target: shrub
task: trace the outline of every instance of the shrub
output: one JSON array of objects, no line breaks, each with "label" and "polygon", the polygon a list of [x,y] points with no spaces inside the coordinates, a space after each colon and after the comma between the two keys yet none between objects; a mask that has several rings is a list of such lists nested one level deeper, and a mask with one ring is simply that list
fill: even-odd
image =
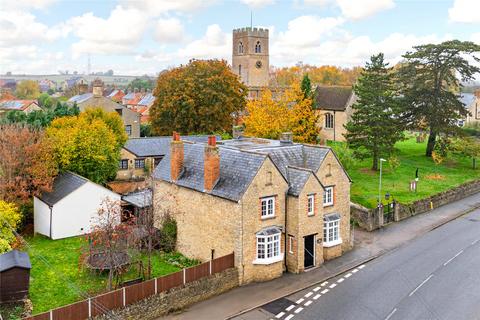
[{"label": "shrub", "polygon": [[162,251],[169,252],[173,252],[175,248],[176,244],[177,236],[177,226],[176,221],[169,215],[165,215],[162,225],[160,229],[160,247]]}]

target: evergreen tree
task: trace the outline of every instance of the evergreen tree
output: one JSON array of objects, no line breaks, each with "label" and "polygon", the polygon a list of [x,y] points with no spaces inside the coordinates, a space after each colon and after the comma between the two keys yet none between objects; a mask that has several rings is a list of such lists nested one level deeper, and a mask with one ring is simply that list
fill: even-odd
[{"label": "evergreen tree", "polygon": [[434,149],[438,135],[446,133],[455,133],[458,129],[457,123],[459,119],[466,117],[468,111],[458,97],[458,92],[462,85],[460,81],[467,82],[473,80],[476,73],[480,72],[480,68],[471,64],[468,59],[469,57],[476,62],[480,62],[480,58],[474,55],[480,51],[480,46],[472,42],[463,42],[456,40],[435,44],[416,46],[414,52],[408,52],[403,56],[405,60],[399,69],[398,76],[405,108],[405,117],[413,128],[426,124],[429,128],[429,137],[425,156],[431,157]]},{"label": "evergreen tree", "polygon": [[312,96],[312,91],[310,78],[309,77],[307,72],[303,77],[302,81],[301,82],[301,89],[304,95],[304,98],[311,98]]},{"label": "evergreen tree", "polygon": [[377,170],[380,157],[388,157],[392,152],[396,142],[403,139],[403,133],[404,127],[400,120],[401,110],[401,106],[395,93],[392,69],[388,67],[388,63],[384,63],[384,55],[381,53],[371,57],[354,88],[354,91],[358,98],[357,102],[352,106],[353,110],[352,118],[345,126],[348,132],[346,138],[356,157],[361,158],[372,157],[372,169]]}]

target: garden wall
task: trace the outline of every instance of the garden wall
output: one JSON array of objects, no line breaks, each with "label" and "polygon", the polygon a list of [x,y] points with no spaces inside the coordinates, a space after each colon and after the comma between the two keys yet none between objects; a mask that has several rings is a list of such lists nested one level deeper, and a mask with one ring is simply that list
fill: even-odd
[{"label": "garden wall", "polygon": [[99,320],[109,319],[113,316],[119,319],[154,319],[175,311],[180,310],[192,304],[220,294],[238,286],[238,273],[236,268],[232,268],[187,284],[185,286],[174,288],[169,291],[155,295],[136,303],[121,309],[113,310],[108,316],[104,315],[93,318]]},{"label": "garden wall", "polygon": [[[434,195],[427,198],[418,200],[410,204],[395,203],[394,220],[395,222],[400,221],[415,215],[420,214],[450,203],[460,200],[476,193],[480,192],[480,180],[476,180],[461,185],[443,192]],[[372,231],[379,228],[384,225],[383,208],[369,209],[355,203],[351,203],[351,217],[358,223],[360,227],[368,231]]]}]

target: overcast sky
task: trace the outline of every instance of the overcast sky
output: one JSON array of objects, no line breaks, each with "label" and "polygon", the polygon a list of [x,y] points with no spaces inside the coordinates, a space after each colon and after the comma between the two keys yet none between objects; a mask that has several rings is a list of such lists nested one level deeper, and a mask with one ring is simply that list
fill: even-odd
[{"label": "overcast sky", "polygon": [[396,62],[403,53],[414,45],[456,38],[480,43],[480,0],[248,0],[118,0],[0,0],[0,74],[10,71],[16,73],[55,73],[59,70],[77,71],[81,73],[87,70],[87,56],[91,57],[91,71],[114,70],[116,74],[134,75],[149,74],[153,75],[166,68],[187,62],[192,58],[223,58],[231,61],[231,29],[250,25],[250,15],[253,11],[253,26],[269,27],[271,66],[289,66],[301,61],[308,64],[345,66],[362,65],[368,57],[377,52],[384,52],[389,61]]}]

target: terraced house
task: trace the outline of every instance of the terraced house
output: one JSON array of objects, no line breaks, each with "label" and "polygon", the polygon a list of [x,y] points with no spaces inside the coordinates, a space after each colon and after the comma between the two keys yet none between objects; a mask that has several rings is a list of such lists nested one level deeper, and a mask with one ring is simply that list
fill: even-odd
[{"label": "terraced house", "polygon": [[160,225],[163,216],[169,213],[178,223],[177,249],[187,255],[204,261],[234,252],[241,284],[257,281],[265,281],[281,276],[284,271],[297,273],[320,265],[326,260],[338,257],[351,248],[350,239],[350,179],[332,150],[327,147],[293,143],[287,135],[281,140],[272,140],[242,137],[217,143],[215,137],[210,137],[207,144],[182,141],[178,134],[174,134],[169,151],[154,171],[154,202],[156,225]]}]

